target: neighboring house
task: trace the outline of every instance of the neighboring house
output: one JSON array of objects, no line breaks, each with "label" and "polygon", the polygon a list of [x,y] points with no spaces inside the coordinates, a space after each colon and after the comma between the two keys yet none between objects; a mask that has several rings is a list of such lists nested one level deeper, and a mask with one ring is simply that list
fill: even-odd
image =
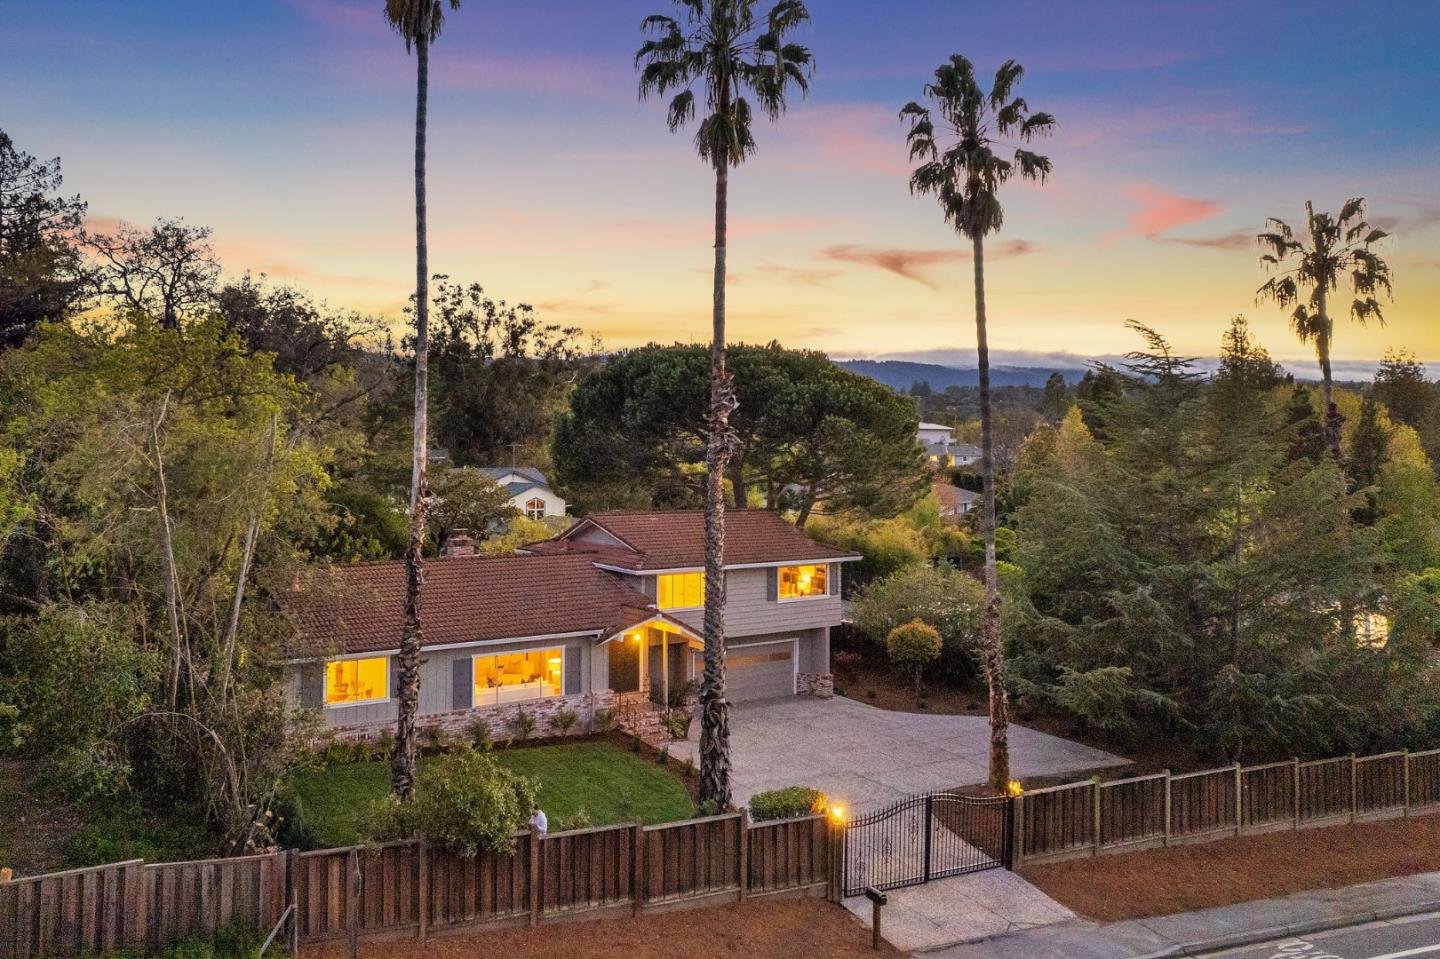
[{"label": "neighboring house", "polygon": [[[573,710],[583,724],[599,709],[658,700],[702,673],[703,514],[699,512],[604,513],[581,521],[559,537],[526,547],[527,555],[504,557],[451,557],[427,562],[419,724],[461,730],[481,721],[501,737],[518,709],[527,710],[545,730],[549,718],[562,709]],[[829,631],[841,622],[840,564],[860,557],[814,543],[774,512],[742,510],[727,513],[726,571],[727,695],[732,702],[805,694],[831,695]],[[292,593],[280,605],[297,629],[300,648],[316,652],[291,660],[287,695],[294,704],[323,709],[324,725],[349,738],[370,738],[393,726],[405,576],[403,562],[382,562],[339,568],[323,587]]]},{"label": "neighboring house", "polygon": [[917,438],[925,450],[928,463],[934,468],[948,468],[968,466],[981,460],[981,451],[976,445],[965,443],[957,443],[954,439],[953,428],[939,424],[921,422],[917,430]]},{"label": "neighboring house", "polygon": [[981,494],[946,483],[936,482],[933,488],[939,502],[939,514],[943,521],[956,522],[977,506]]},{"label": "neighboring house", "polygon": [[566,515],[567,502],[552,490],[545,476],[540,470],[532,467],[482,467],[478,470],[503,487],[510,495],[512,504],[526,517],[535,520]]}]

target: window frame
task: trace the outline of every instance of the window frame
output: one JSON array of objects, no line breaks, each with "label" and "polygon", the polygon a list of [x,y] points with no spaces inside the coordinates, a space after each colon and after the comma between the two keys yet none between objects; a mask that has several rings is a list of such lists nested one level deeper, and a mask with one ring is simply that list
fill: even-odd
[{"label": "window frame", "polygon": [[[524,511],[527,518],[536,521],[543,520],[547,514],[548,510],[548,504],[543,497],[535,496],[527,500],[525,504]],[[540,504],[538,510],[534,507],[536,503]]]},{"label": "window frame", "polygon": [[[565,680],[569,654],[569,647],[563,645],[556,647],[546,647],[512,650],[505,652],[482,652],[472,653],[470,657],[470,675],[471,709],[484,708],[497,708],[502,706],[519,705],[566,698]],[[480,704],[476,675],[478,660],[482,658],[497,659],[503,656],[522,656],[532,653],[539,653],[543,658],[546,654],[558,651],[560,655],[559,681],[556,685],[558,692],[552,696],[544,696],[542,680],[541,696],[504,703],[497,701],[493,703]]]},{"label": "window frame", "polygon": [[[816,562],[812,563],[802,563],[776,567],[776,579],[775,594],[777,603],[791,603],[813,601],[829,598],[831,594],[829,590],[831,573],[830,564],[826,562]],[[787,597],[783,595],[784,570],[792,569],[797,570],[807,566],[824,570],[824,588],[820,592],[807,595]]]},{"label": "window frame", "polygon": [[[335,709],[359,706],[370,706],[387,704],[392,701],[391,690],[391,656],[350,656],[325,661],[322,689],[322,701],[325,709]],[[384,663],[385,678],[383,686],[383,697],[343,702],[331,702],[329,697],[330,679],[330,668],[332,664],[347,662],[362,662],[379,660]]]},{"label": "window frame", "polygon": [[[706,586],[705,581],[705,573],[702,569],[671,573],[657,574],[655,578],[656,582],[655,604],[657,609],[668,612],[683,612],[703,609]],[[669,577],[688,577],[698,575],[700,584],[700,601],[697,605],[683,606],[662,606],[660,584],[662,579]]]}]

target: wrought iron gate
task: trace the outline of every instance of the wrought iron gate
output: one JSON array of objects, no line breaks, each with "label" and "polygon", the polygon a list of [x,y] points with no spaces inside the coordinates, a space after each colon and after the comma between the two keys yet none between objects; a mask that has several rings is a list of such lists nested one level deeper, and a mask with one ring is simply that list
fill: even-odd
[{"label": "wrought iron gate", "polygon": [[842,855],[841,882],[843,896],[858,895],[868,887],[884,890],[923,883],[930,880],[996,868],[1011,868],[1013,843],[1011,801],[1008,797],[974,797],[952,792],[939,792],[910,797],[882,809],[856,817],[845,824]]}]

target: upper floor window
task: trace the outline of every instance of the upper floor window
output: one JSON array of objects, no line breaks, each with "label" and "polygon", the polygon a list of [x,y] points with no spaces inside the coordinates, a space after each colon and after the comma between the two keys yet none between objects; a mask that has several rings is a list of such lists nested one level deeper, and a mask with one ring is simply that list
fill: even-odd
[{"label": "upper floor window", "polygon": [[784,600],[822,596],[827,594],[828,566],[824,563],[779,568],[779,599]]},{"label": "upper floor window", "polygon": [[540,497],[533,497],[526,502],[525,507],[525,512],[528,519],[535,520],[542,520],[546,514],[546,503],[544,499]]},{"label": "upper floor window", "polygon": [[325,688],[325,704],[330,705],[345,705],[372,702],[382,702],[388,700],[389,678],[389,657],[376,657],[361,659],[347,659],[331,661],[326,664]]},{"label": "upper floor window", "polygon": [[705,576],[703,571],[662,575],[658,577],[657,604],[660,609],[675,609],[698,608],[704,605]]}]

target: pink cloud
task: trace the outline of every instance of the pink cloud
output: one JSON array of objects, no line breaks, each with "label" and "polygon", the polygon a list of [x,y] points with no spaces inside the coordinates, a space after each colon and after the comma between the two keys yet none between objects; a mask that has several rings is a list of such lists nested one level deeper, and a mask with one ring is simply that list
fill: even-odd
[{"label": "pink cloud", "polygon": [[[840,244],[821,249],[819,256],[829,260],[874,267],[936,289],[937,284],[927,273],[930,268],[943,264],[970,261],[970,252],[960,249],[916,249],[868,247],[852,244]],[[987,256],[1002,259],[1024,255],[1035,251],[1034,243],[1017,239],[993,243],[987,246]]]},{"label": "pink cloud", "polygon": [[1138,235],[1153,239],[1177,227],[1207,219],[1223,211],[1223,205],[1215,201],[1185,197],[1161,191],[1144,184],[1137,184],[1126,190],[1126,195],[1140,203],[1140,209],[1129,215],[1127,228],[1106,233],[1104,238],[1114,238],[1127,235]]},{"label": "pink cloud", "polygon": [[377,36],[384,35],[389,32],[379,4],[368,4],[338,0],[288,0],[289,4],[306,17],[328,27]]},{"label": "pink cloud", "polygon": [[786,146],[804,153],[801,162],[808,171],[872,173],[893,176],[905,176],[909,174],[902,128],[891,109],[870,105],[846,105],[819,107],[808,105],[798,106],[787,114],[783,127]]},{"label": "pink cloud", "polygon": [[1255,233],[1250,231],[1234,231],[1229,233],[1203,237],[1161,237],[1164,242],[1195,247],[1221,250],[1238,251],[1251,249],[1255,244]]}]

